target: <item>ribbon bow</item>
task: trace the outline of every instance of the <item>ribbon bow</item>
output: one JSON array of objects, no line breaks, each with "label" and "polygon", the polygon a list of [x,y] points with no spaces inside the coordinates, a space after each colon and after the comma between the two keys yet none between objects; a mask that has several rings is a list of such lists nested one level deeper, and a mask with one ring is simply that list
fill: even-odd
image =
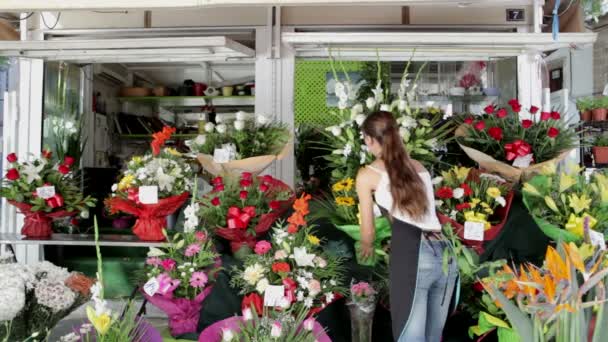
[{"label": "ribbon bow", "polygon": [[506,160],[511,161],[518,157],[522,157],[527,155],[531,153],[531,145],[526,142],[522,140],[517,140],[512,143],[505,144]]},{"label": "ribbon bow", "polygon": [[584,234],[584,228],[585,218],[589,218],[588,225],[590,229],[594,227],[597,223],[596,219],[587,213],[584,213],[579,217],[573,214],[571,214],[565,226],[567,230],[577,235],[582,237]]},{"label": "ribbon bow", "polygon": [[491,226],[489,222],[487,221],[487,217],[485,214],[471,211],[468,211],[464,213],[464,217],[466,221],[480,223],[484,224],[484,229],[486,230],[490,228]]},{"label": "ribbon bow", "polygon": [[61,207],[64,205],[64,201],[63,197],[59,194],[55,194],[53,197],[46,199],[46,204],[53,209]]},{"label": "ribbon bow", "polygon": [[240,208],[233,206],[228,209],[227,222],[228,228],[235,229],[245,229],[248,227],[249,223],[254,216],[255,218],[255,207],[251,206],[246,207],[241,210]]}]

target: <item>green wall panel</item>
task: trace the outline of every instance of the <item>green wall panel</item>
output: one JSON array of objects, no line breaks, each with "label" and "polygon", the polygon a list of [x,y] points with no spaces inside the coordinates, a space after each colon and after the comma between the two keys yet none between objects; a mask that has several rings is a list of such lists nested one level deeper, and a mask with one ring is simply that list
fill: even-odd
[{"label": "green wall panel", "polygon": [[[295,124],[307,124],[327,126],[337,123],[339,119],[328,114],[330,109],[326,105],[326,76],[328,72],[332,72],[331,63],[327,60],[317,61],[301,60],[297,60],[295,68],[295,94],[294,98]],[[362,62],[342,62],[344,68],[347,72],[360,71],[364,63]],[[342,68],[336,62],[336,68],[340,75]]]}]

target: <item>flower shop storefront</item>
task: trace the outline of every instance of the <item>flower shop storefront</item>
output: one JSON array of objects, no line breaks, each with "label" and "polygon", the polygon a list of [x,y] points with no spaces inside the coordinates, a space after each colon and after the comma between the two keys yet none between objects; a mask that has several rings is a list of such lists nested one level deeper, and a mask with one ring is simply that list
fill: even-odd
[{"label": "flower shop storefront", "polygon": [[[24,224],[0,235],[0,243],[11,245],[77,244],[96,247],[94,261],[84,275],[46,263],[27,266],[0,260],[0,271],[7,288],[0,295],[17,293],[17,304],[0,313],[0,341],[20,341],[49,333],[59,320],[86,302],[86,314],[61,341],[155,341],[179,339],[205,341],[392,341],[388,284],[391,229],[389,220],[377,209],[373,258],[361,258],[358,203],[354,182],[358,168],[373,160],[361,139],[360,124],[374,111],[393,112],[408,152],[432,172],[438,217],[451,247],[444,257],[445,263],[456,262],[460,271],[460,301],[455,297],[443,338],[473,340],[493,337],[503,341],[581,340],[602,341],[605,336],[605,279],[607,275],[604,234],[608,218],[608,175],[599,172],[587,180],[577,166],[562,167],[570,152],[578,146],[579,129],[573,119],[553,110],[545,89],[542,52],[594,43],[595,34],[562,33],[557,40],[550,34],[502,32],[384,32],[369,28],[346,28],[338,32],[279,24],[275,27],[256,27],[253,46],[231,36],[80,39],[0,42],[0,55],[19,56],[20,79],[33,83],[20,85],[19,109],[12,118],[19,133],[5,142],[6,170],[1,196],[8,200],[3,212],[3,228],[21,221],[4,215],[15,206],[25,217]],[[27,106],[30,121],[42,119],[43,65],[59,61],[71,64],[136,64],[140,72],[146,63],[185,63],[192,59],[205,63],[237,61],[253,66],[257,92],[249,111],[237,109],[231,117],[199,120],[196,134],[184,136],[159,113],[162,125],[146,136],[138,152],[125,156],[123,167],[102,199],[82,192],[82,183],[94,183],[96,179],[79,178],[78,163],[69,153],[61,156],[46,150],[36,158],[26,156],[42,145],[40,124],[26,139],[26,129],[17,124]],[[151,319],[138,303],[116,308],[109,304],[113,270],[107,264],[129,258],[137,263],[134,295],[166,314],[163,336],[145,320]],[[131,220],[123,234],[108,233],[97,215],[90,215],[90,231],[59,235],[52,221],[62,217],[74,217],[100,205],[108,215],[128,215]],[[91,88],[84,87],[81,107],[92,107]],[[128,256],[112,253],[144,247],[146,253]],[[148,96],[137,99],[121,96],[124,103],[155,101]],[[44,317],[49,326],[28,323],[32,317]],[[18,261],[34,261],[26,255],[20,250]],[[204,95],[214,103],[217,95]]]}]

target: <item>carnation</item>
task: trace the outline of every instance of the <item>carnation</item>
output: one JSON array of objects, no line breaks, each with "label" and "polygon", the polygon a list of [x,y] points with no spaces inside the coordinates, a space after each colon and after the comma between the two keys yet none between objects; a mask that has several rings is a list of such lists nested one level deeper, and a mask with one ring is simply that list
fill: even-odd
[{"label": "carnation", "polygon": [[252,285],[256,285],[258,281],[262,278],[265,272],[263,266],[257,263],[255,264],[247,267],[244,272],[243,274],[243,278],[248,284]]},{"label": "carnation", "polygon": [[67,309],[73,305],[76,299],[76,294],[62,283],[52,281],[48,279],[42,279],[36,286],[35,291],[35,295],[38,303],[49,308],[55,313]]}]

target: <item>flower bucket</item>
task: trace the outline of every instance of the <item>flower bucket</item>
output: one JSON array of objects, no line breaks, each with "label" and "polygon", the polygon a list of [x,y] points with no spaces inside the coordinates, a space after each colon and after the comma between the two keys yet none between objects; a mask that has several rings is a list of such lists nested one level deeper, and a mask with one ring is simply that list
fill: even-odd
[{"label": "flower bucket", "polygon": [[581,121],[585,121],[586,122],[591,121],[592,116],[592,112],[589,110],[585,111],[580,113],[580,117]]},{"label": "flower bucket", "polygon": [[[538,174],[545,165],[556,164],[565,159],[572,149],[562,151],[559,155],[554,158],[541,163],[535,164],[525,168],[518,168],[501,161],[496,160],[491,156],[484,153],[473,148],[468,147],[458,143],[462,150],[466,153],[469,158],[478,163],[480,167],[489,173],[494,173],[499,175],[509,181],[514,183],[523,182]],[[456,137],[466,136],[466,130],[464,125],[461,125],[455,132]]]},{"label": "flower bucket", "polygon": [[600,164],[607,164],[608,162],[608,146],[595,146],[593,147],[592,148],[593,155],[594,157],[595,163]]},{"label": "flower bucket", "polygon": [[53,219],[76,215],[76,212],[71,212],[63,210],[49,213],[41,211],[32,211],[32,206],[28,204],[14,201],[9,201],[7,202],[16,207],[25,217],[24,220],[24,224],[21,230],[21,234],[29,238],[49,238],[52,234],[52,223]]},{"label": "flower bucket", "polygon": [[608,109],[604,108],[596,108],[591,111],[592,113],[592,117],[593,121],[605,121],[607,118],[608,113]]},{"label": "flower bucket", "polygon": [[494,215],[502,218],[499,223],[490,227],[490,229],[484,231],[484,237],[483,241],[470,240],[464,239],[464,225],[457,222],[449,217],[438,212],[437,216],[441,224],[444,225],[449,223],[453,228],[456,233],[463,242],[466,245],[474,249],[478,254],[482,254],[484,250],[482,245],[486,241],[492,241],[497,237],[502,230],[508,218],[508,216],[514,195],[512,190],[505,198],[507,204],[503,207],[497,208]]},{"label": "flower bucket", "polygon": [[158,295],[150,296],[142,291],[144,297],[152,304],[167,314],[169,321],[168,323],[171,335],[175,337],[180,335],[197,332],[198,325],[202,303],[207,296],[211,293],[213,286],[208,286],[198,295],[192,300],[184,298],[173,298],[166,296]]},{"label": "flower bucket", "polygon": [[290,151],[293,144],[293,136],[290,136],[288,141],[278,155],[265,155],[230,161],[225,163],[216,163],[214,160],[213,155],[203,154],[198,154],[197,158],[203,169],[214,176],[225,175],[239,176],[244,172],[248,172],[255,176],[259,175],[276,160],[282,160]]},{"label": "flower bucket", "polygon": [[[243,316],[235,316],[217,322],[206,328],[200,335],[198,341],[201,342],[222,342],[222,335],[224,330],[231,330],[237,337],[243,323]],[[314,323],[313,332],[318,342],[331,342],[331,340],[321,325],[315,321]]]},{"label": "flower bucket", "polygon": [[106,200],[106,205],[114,212],[120,211],[131,214],[137,217],[133,230],[134,234],[138,236],[142,241],[162,241],[166,239],[162,232],[167,226],[167,216],[172,214],[183,205],[190,195],[187,191],[179,195],[164,198],[159,200],[157,204],[143,204],[129,199],[125,199],[118,197],[114,197]]}]

